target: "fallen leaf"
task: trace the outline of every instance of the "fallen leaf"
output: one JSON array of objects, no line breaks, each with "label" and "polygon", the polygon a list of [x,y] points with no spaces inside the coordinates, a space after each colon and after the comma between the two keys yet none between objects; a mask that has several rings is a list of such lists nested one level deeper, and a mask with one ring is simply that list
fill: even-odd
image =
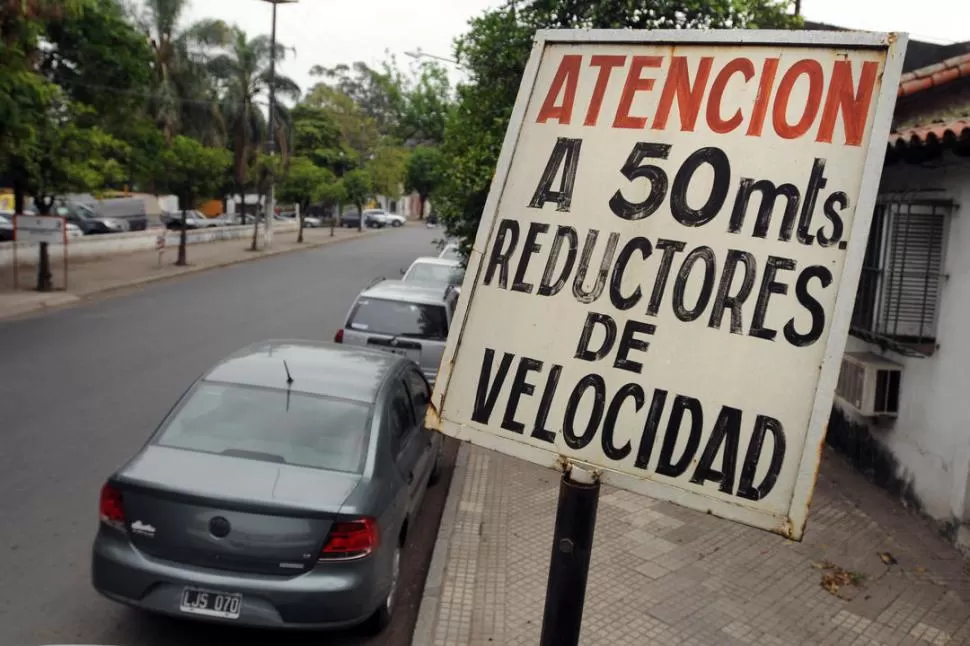
[{"label": "fallen leaf", "polygon": [[913,572],[920,574],[922,574],[926,572],[925,568],[921,566],[918,566],[914,567]]},{"label": "fallen leaf", "polygon": [[840,589],[847,586],[860,586],[865,579],[865,575],[855,572],[850,572],[828,562],[821,564],[826,571],[822,576],[820,584],[823,588],[835,596],[839,596]]},{"label": "fallen leaf", "polygon": [[894,565],[898,563],[891,553],[887,552],[881,552],[877,554],[883,562],[887,565]]}]

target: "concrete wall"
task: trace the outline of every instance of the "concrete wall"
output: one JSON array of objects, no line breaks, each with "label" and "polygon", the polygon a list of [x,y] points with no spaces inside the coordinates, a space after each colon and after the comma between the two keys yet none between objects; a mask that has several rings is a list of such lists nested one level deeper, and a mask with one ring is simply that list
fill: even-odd
[{"label": "concrete wall", "polygon": [[[157,238],[163,231],[156,231],[101,235],[92,235],[69,239],[68,245],[68,256],[71,261],[86,261],[113,255],[155,249]],[[222,227],[188,232],[188,244],[201,244],[223,240],[239,239],[252,235],[252,225]],[[18,262],[34,264],[38,256],[38,245],[19,243],[17,247]],[[14,259],[14,242],[0,243],[0,267],[12,266]],[[297,230],[298,224],[274,222],[273,230],[274,236],[279,233]],[[179,232],[166,232],[166,240],[169,247],[178,245]],[[59,261],[63,253],[62,245],[51,245],[50,250],[51,256]]]},{"label": "concrete wall", "polygon": [[886,168],[882,179],[882,191],[914,190],[921,188],[943,189],[946,197],[953,199],[958,205],[949,221],[943,267],[948,279],[942,282],[937,339],[940,348],[931,356],[923,358],[906,357],[850,337],[846,350],[869,350],[903,364],[898,418],[879,427],[840,408],[834,411],[829,431],[829,441],[845,451],[873,478],[910,501],[952,533],[951,538],[970,545],[964,525],[970,527],[970,381],[970,185],[970,163],[950,157],[947,165],[935,169],[904,165]]}]

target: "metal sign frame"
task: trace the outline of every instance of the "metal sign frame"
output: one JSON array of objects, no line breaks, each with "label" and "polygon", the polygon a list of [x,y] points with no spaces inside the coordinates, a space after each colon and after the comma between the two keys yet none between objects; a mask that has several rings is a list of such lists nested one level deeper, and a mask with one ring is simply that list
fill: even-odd
[{"label": "metal sign frame", "polygon": [[23,241],[18,239],[18,227],[17,220],[24,217],[58,219],[61,221],[61,240],[57,243],[52,244],[61,244],[62,248],[63,274],[64,285],[62,289],[66,291],[69,287],[68,276],[69,257],[68,244],[69,237],[67,231],[67,218],[55,215],[36,215],[32,216],[21,214],[15,214],[13,217],[14,232],[13,247],[13,275],[14,289],[19,291],[18,252],[18,247],[20,243],[25,242],[28,244],[40,244],[40,242],[28,241]]},{"label": "metal sign frame", "polygon": [[694,45],[777,45],[785,47],[871,49],[887,51],[883,76],[875,108],[850,238],[813,402],[806,436],[786,514],[777,514],[725,502],[721,516],[798,540],[802,537],[818,471],[821,453],[847,335],[876,198],[908,36],[903,33],[820,31],[745,30],[682,31],[678,30],[632,31],[634,30],[538,30],[520,86],[467,267],[466,288],[462,290],[440,367],[426,421],[428,427],[483,447],[500,450],[510,442],[517,442],[517,456],[537,464],[562,470],[570,462],[597,470],[605,483],[647,495],[654,495],[697,510],[710,511],[710,497],[672,485],[616,472],[518,442],[514,437],[497,436],[442,417],[453,366],[463,339],[469,306],[475,294],[484,267],[483,257],[493,233],[514,155],[547,46],[563,44]]}]

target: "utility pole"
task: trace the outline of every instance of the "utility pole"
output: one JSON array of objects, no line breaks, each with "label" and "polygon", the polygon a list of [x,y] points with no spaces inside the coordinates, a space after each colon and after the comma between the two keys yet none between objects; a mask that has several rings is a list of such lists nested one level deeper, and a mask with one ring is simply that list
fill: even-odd
[{"label": "utility pole", "polygon": [[[269,82],[269,120],[268,127],[267,152],[270,158],[270,168],[275,171],[276,140],[276,98],[275,93],[276,65],[277,5],[281,3],[294,3],[298,0],[262,0],[272,4],[271,56]],[[264,212],[265,221],[264,226],[264,248],[269,248],[272,243],[275,212],[275,172],[270,176],[270,185]]]}]

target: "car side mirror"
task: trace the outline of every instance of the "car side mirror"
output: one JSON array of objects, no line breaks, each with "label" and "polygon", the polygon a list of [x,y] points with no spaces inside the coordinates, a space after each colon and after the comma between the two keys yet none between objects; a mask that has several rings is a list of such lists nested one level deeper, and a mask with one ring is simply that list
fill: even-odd
[{"label": "car side mirror", "polygon": [[406,274],[406,270],[402,268],[401,270],[400,268],[400,273],[402,276]]}]

